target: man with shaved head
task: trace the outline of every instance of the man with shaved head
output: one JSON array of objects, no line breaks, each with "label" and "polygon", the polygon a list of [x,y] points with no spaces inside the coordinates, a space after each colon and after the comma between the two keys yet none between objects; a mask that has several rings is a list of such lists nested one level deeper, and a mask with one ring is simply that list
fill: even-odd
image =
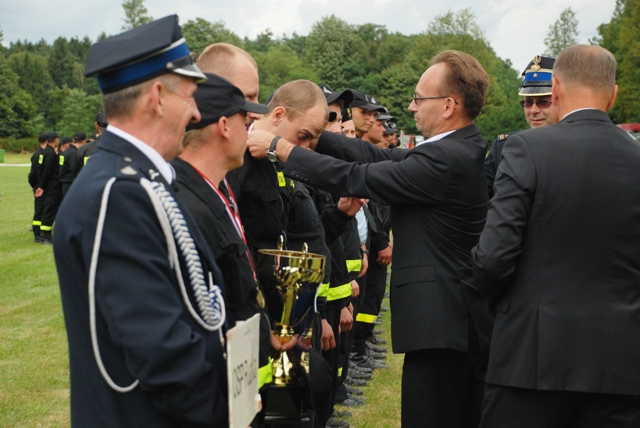
[{"label": "man with shaved head", "polygon": [[[242,91],[247,101],[254,102],[258,102],[259,88],[259,80],[257,63],[250,54],[242,49],[230,44],[224,43],[217,43],[209,46],[202,52],[197,61],[197,65],[203,72],[216,74],[227,79]],[[248,111],[245,122],[248,125],[262,116]]]},{"label": "man with shaved head", "polygon": [[640,258],[637,251],[640,238],[640,183],[638,176],[640,145],[611,122],[606,112],[613,104],[617,93],[615,81],[616,61],[612,54],[599,46],[577,45],[563,50],[556,59],[552,81],[553,125],[529,130],[510,136],[504,145],[485,228],[472,254],[475,284],[497,311],[492,337],[481,426],[493,427],[640,427],[640,372],[637,365],[640,352]]}]

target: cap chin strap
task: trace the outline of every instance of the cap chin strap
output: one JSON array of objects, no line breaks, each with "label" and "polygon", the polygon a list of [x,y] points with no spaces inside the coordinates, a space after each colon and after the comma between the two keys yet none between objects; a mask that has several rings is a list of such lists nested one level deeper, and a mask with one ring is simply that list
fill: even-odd
[{"label": "cap chin strap", "polygon": [[[166,240],[170,267],[174,269],[185,305],[194,319],[207,331],[218,331],[223,350],[224,340],[221,327],[225,324],[226,316],[224,304],[220,288],[213,283],[212,275],[209,271],[209,286],[207,287],[203,273],[199,255],[180,209],[171,194],[167,191],[162,183],[152,182],[145,178],[141,178],[140,183],[147,193],[156,213]],[[123,393],[129,392],[138,386],[140,380],[135,380],[132,384],[126,387],[119,386],[111,379],[104,366],[100,353],[96,328],[95,291],[95,283],[99,253],[110,191],[117,178],[113,177],[107,183],[103,192],[89,271],[89,282],[88,287],[90,311],[90,326],[92,345],[96,362],[103,378],[111,388],[118,392]],[[177,241],[188,271],[191,285],[201,316],[194,309],[188,296],[182,275],[176,245]]]}]

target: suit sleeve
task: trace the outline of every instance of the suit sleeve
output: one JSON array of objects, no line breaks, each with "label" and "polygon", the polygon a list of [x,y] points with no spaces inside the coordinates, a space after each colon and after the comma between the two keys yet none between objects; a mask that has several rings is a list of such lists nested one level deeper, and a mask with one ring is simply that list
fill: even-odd
[{"label": "suit sleeve", "polygon": [[157,219],[131,213],[154,213],[153,208],[145,191],[136,182],[120,181],[114,184],[109,202],[100,252],[96,281],[96,306],[105,319],[111,340],[125,351],[129,372],[140,381],[140,387],[151,396],[155,406],[184,425],[197,424],[211,424],[215,410],[223,400],[219,388],[226,373],[218,373],[207,359],[206,339],[181,318],[184,308],[175,284],[175,274],[169,266],[165,239]]},{"label": "suit sleeve", "polygon": [[476,287],[495,304],[504,293],[510,277],[514,273],[516,260],[521,252],[521,245],[535,191],[536,183],[535,166],[529,148],[519,136],[511,136],[504,146],[494,185],[494,196],[490,203],[485,227],[477,245],[472,251],[472,265]]},{"label": "suit sleeve", "polygon": [[407,155],[408,150],[399,150],[381,149],[373,144],[358,138],[350,138],[343,135],[325,131],[323,131],[315,151],[318,153],[329,155],[335,158],[351,162],[358,161],[371,163],[372,162],[379,162],[389,160],[400,161]]},{"label": "suit sleeve", "polygon": [[373,163],[349,162],[296,147],[291,152],[285,165],[284,173],[295,179],[308,182],[336,195],[369,198],[387,205],[402,204],[414,204],[425,205],[436,204],[443,200],[447,192],[450,179],[450,172],[448,155],[443,144],[430,144],[418,150],[412,150],[411,154],[398,161],[387,160]]}]

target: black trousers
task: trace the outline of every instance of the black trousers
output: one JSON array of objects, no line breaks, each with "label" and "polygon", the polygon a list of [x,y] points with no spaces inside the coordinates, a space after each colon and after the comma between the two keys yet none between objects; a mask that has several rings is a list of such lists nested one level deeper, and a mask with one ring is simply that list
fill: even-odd
[{"label": "black trousers", "polygon": [[71,186],[72,182],[62,182],[61,185],[62,194],[62,198],[63,200],[66,195]]},{"label": "black trousers", "polygon": [[341,307],[334,304],[329,307],[325,307],[324,311],[327,322],[331,325],[336,343],[336,347],[330,350],[321,352],[323,356],[330,366],[332,385],[330,397],[319,397],[314,399],[326,400],[328,412],[328,415],[318,415],[318,419],[326,421],[330,416],[333,411],[337,392],[340,382],[339,376],[341,336],[339,333],[339,327]]},{"label": "black trousers", "polygon": [[42,215],[42,222],[41,229],[43,232],[48,231],[50,232],[54,223],[55,219],[62,197],[62,189],[59,181],[49,183],[41,198],[44,198],[44,211]]},{"label": "black trousers", "polygon": [[40,234],[40,227],[42,223],[42,216],[44,211],[45,205],[45,199],[44,195],[40,197],[34,198],[34,214],[32,222],[34,233]]},{"label": "black trousers", "polygon": [[640,427],[640,396],[606,394],[566,391],[545,391],[486,384],[481,426],[489,428],[506,428],[510,427],[527,428],[631,428]]},{"label": "black trousers", "polygon": [[381,266],[376,261],[378,256],[377,252],[371,254],[366,277],[366,293],[363,298],[354,326],[353,333],[354,340],[366,341],[373,335],[373,331],[375,327],[374,321],[379,314],[386,287],[387,271],[388,266]]},{"label": "black trousers", "polygon": [[406,428],[474,428],[479,426],[484,388],[484,377],[486,368],[481,359],[475,331],[470,327],[469,354],[448,349],[427,349],[409,352],[405,354],[402,379],[402,426]]}]

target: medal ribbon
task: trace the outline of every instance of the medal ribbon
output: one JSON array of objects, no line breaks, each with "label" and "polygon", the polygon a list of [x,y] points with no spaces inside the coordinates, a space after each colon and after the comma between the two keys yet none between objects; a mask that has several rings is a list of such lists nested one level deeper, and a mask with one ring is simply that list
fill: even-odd
[{"label": "medal ribbon", "polygon": [[233,192],[226,179],[226,177],[223,181],[229,193],[229,201],[225,196],[203,173],[194,167],[194,168],[216,193],[225,204],[226,210],[232,221],[236,230],[244,242],[247,249],[246,253],[252,272],[254,280],[257,285],[258,281],[256,271],[248,246],[242,223],[238,213],[237,204]]}]

